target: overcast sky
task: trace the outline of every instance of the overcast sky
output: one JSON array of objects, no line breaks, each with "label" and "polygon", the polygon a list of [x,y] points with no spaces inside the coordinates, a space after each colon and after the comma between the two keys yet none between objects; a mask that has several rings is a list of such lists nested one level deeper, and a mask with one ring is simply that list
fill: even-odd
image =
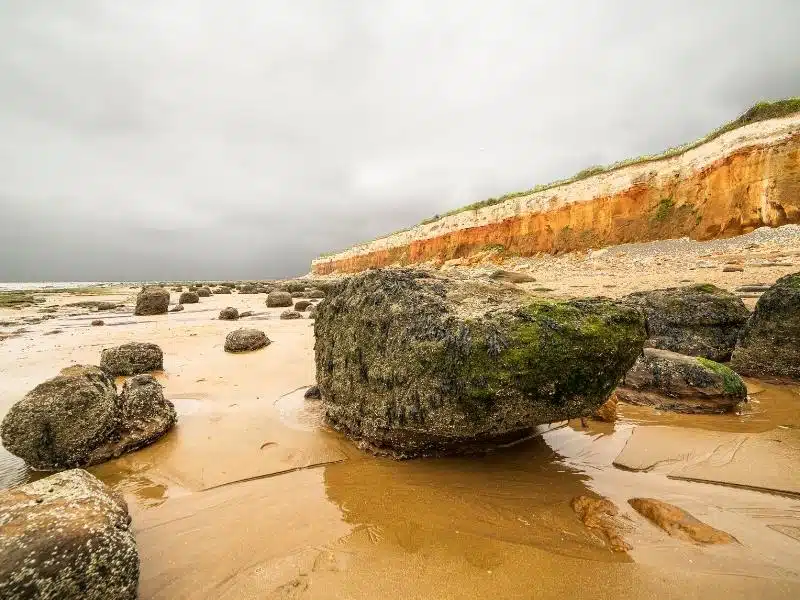
[{"label": "overcast sky", "polygon": [[564,0],[318,0],[0,0],[0,281],[262,278],[306,273],[313,256],[385,234],[460,205],[564,177],[587,166],[656,151],[697,138],[761,99],[800,95],[800,0],[673,0],[669,2]]}]

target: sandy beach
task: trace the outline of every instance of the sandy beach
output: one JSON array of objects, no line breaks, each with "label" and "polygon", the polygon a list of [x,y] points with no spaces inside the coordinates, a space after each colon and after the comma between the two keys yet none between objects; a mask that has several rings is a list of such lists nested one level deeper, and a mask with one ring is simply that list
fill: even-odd
[{"label": "sandy beach", "polygon": [[[127,498],[141,560],[141,599],[219,598],[477,598],[494,597],[705,598],[788,598],[800,595],[800,504],[792,490],[797,474],[776,475],[777,493],[675,478],[675,462],[714,479],[720,456],[691,456],[697,432],[714,436],[788,434],[786,461],[798,460],[797,432],[800,427],[800,387],[747,380],[750,400],[739,413],[724,415],[681,415],[621,404],[616,424],[577,421],[539,427],[539,437],[486,455],[398,461],[367,455],[323,423],[320,402],[302,398],[315,379],[313,320],[280,320],[281,309],[265,307],[265,295],[214,295],[173,314],[133,317],[134,286],[115,285],[91,297],[68,292],[46,294],[46,302],[17,310],[1,309],[4,339],[0,344],[0,417],[33,386],[73,363],[98,364],[101,349],[132,341],[154,342],[164,350],[164,371],[156,375],[179,414],[177,427],[152,446],[88,469]],[[688,255],[640,266],[642,273],[621,269],[610,288],[599,256],[542,259],[531,272],[558,295],[614,294],[681,281],[714,282],[730,289],[754,281],[770,283],[792,267],[748,267],[742,272],[720,273],[732,252],[712,255],[716,269],[692,268],[700,258]],[[736,538],[736,544],[704,547],[671,538],[634,511],[626,501],[633,497],[653,497],[672,503]],[[586,494],[608,498],[619,507],[630,552],[611,552],[604,541],[577,518],[570,504],[574,497]],[[612,464],[630,441],[666,427],[673,434],[661,457],[643,472],[627,471]],[[273,343],[253,353],[232,354],[222,351],[226,333],[241,326],[262,328]],[[5,488],[42,476],[0,449],[0,487]],[[65,305],[85,299],[118,302],[119,308],[100,312]],[[255,313],[237,322],[219,321],[216,315],[227,305]],[[739,260],[750,266],[774,249],[754,246]],[[770,471],[769,459],[757,453],[744,472]],[[777,251],[782,260],[797,260],[786,246]],[[645,460],[634,447],[628,460]],[[90,325],[100,317],[105,326]]]}]

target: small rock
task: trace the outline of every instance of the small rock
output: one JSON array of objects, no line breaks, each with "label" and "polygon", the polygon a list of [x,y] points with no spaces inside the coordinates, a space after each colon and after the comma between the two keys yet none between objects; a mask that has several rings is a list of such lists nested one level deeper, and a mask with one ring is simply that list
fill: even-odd
[{"label": "small rock", "polygon": [[734,537],[699,520],[681,508],[656,499],[648,498],[634,498],[627,501],[635,510],[673,537],[702,544],[719,544],[732,543],[737,541]]},{"label": "small rock", "polygon": [[727,265],[729,266],[725,266],[722,270],[723,273],[736,272],[742,272],[744,271],[744,267],[735,265]]},{"label": "small rock", "polygon": [[287,320],[298,319],[302,319],[303,317],[302,313],[294,310],[287,310],[282,312],[279,319]]},{"label": "small rock", "polygon": [[618,508],[610,500],[603,498],[598,498],[582,495],[573,499],[571,505],[575,513],[587,528],[595,530],[602,534],[614,552],[625,552],[633,548],[624,540],[621,534],[622,526],[620,521]]},{"label": "small rock", "polygon": [[242,328],[229,333],[226,338],[224,347],[225,351],[235,353],[253,351],[264,347],[270,344],[271,342],[263,331],[252,329],[248,329]]},{"label": "small rock", "polygon": [[623,402],[653,406],[661,410],[689,413],[722,413],[734,410],[738,403],[746,400],[747,394],[746,386],[739,376],[728,367],[701,357],[692,357],[656,348],[645,348],[643,354],[626,375],[616,393]]},{"label": "small rock", "polygon": [[294,310],[302,312],[312,305],[312,302],[308,300],[300,300],[296,302],[294,306]]},{"label": "small rock", "polygon": [[612,393],[608,400],[592,413],[592,418],[596,420],[611,423],[615,422],[617,417],[617,407],[618,399],[616,393]]},{"label": "small rock", "polygon": [[191,291],[187,291],[182,293],[179,297],[179,304],[191,304],[199,302],[199,296],[197,292]]},{"label": "small rock", "polygon": [[99,319],[95,319],[97,320],[93,320],[91,323],[92,326],[101,326],[105,325],[104,321]]},{"label": "small rock", "polygon": [[243,311],[245,312],[241,312],[239,316],[241,318],[250,317],[254,315],[253,311]]},{"label": "small rock", "polygon": [[0,492],[0,597],[10,600],[41,598],[64,600],[136,600],[139,576],[139,559],[126,503],[118,494],[84,470],[74,469],[55,474],[19,487]]},{"label": "small rock", "polygon": [[315,385],[308,388],[304,394],[304,399],[321,399],[321,393],[318,386]]},{"label": "small rock", "polygon": [[267,307],[291,307],[293,304],[292,296],[290,292],[280,291],[273,291],[268,294],[266,302]]},{"label": "small rock", "polygon": [[219,312],[219,320],[237,320],[239,317],[239,313],[237,308],[231,307],[227,307]]},{"label": "small rock", "polygon": [[218,287],[213,290],[213,294],[216,295],[221,295],[231,294],[231,289],[227,287]]},{"label": "small rock", "polygon": [[173,307],[173,308],[168,311],[171,312],[179,312],[184,310],[184,306],[182,304],[178,304]]},{"label": "small rock", "polygon": [[168,310],[170,293],[165,288],[150,286],[142,289],[137,296],[134,314],[141,316],[161,314],[165,314]]},{"label": "small rock", "polygon": [[163,370],[163,352],[157,344],[148,343],[132,342],[114,348],[104,349],[101,353],[100,366],[113,376],[134,375],[154,371]]},{"label": "small rock", "polygon": [[496,270],[488,277],[491,279],[508,283],[523,283],[536,282],[535,278],[527,274],[503,270]]},{"label": "small rock", "polygon": [[212,294],[210,288],[204,286],[197,289],[197,293],[198,297],[210,297]]},{"label": "small rock", "polygon": [[324,291],[319,289],[312,288],[307,290],[303,293],[303,297],[311,299],[320,299],[325,298],[326,295]]}]

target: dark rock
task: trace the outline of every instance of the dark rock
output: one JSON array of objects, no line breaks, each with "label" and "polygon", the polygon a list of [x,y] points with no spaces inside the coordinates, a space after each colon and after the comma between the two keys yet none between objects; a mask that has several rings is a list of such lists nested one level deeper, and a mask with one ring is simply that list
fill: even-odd
[{"label": "dark rock", "polygon": [[700,356],[716,361],[727,361],[730,357],[738,336],[750,314],[740,298],[731,293],[710,284],[701,284],[691,286],[633,293],[625,297],[623,301],[644,311],[647,317],[648,339],[645,345],[693,356]]},{"label": "dark rock", "polygon": [[1,432],[3,445],[8,451],[17,456],[35,469],[52,470],[85,465],[91,452],[106,442],[120,426],[121,402],[116,392],[115,384],[106,371],[94,366],[75,366],[63,370],[59,375],[37,386],[11,407],[2,422]]},{"label": "dark rock", "polygon": [[125,501],[108,487],[86,471],[76,469],[62,472],[16,488],[0,492],[0,597],[7,600],[48,599],[57,600],[136,600],[139,575],[139,559]]},{"label": "dark rock", "polygon": [[770,286],[767,284],[751,284],[738,287],[735,291],[738,292],[748,293],[761,292],[768,290]]},{"label": "dark rock", "polygon": [[213,290],[214,295],[227,294],[231,294],[231,289],[227,287],[218,287]]},{"label": "dark rock", "polygon": [[722,273],[738,272],[742,272],[744,271],[744,267],[735,265],[729,265],[724,267],[723,266]]},{"label": "dark rock", "polygon": [[242,318],[253,316],[253,311],[245,311],[241,313],[240,313],[239,317]]},{"label": "dark rock", "polygon": [[168,310],[170,295],[166,289],[158,287],[145,287],[137,296],[134,314],[141,316],[161,314],[165,314]]},{"label": "dark rock", "polygon": [[325,298],[326,295],[325,292],[319,289],[312,289],[306,290],[303,294],[303,298],[316,299],[320,299]]},{"label": "dark rock", "polygon": [[493,280],[516,284],[521,283],[535,282],[536,280],[534,277],[527,274],[503,270],[495,270],[489,277]]},{"label": "dark rock", "polygon": [[312,302],[308,300],[298,300],[294,305],[294,309],[297,311],[303,311],[313,304],[312,303]]},{"label": "dark rock", "polygon": [[100,366],[113,376],[128,375],[134,375],[163,369],[163,353],[158,345],[150,343],[131,342],[114,348],[104,349],[101,353]]},{"label": "dark rock", "polygon": [[795,273],[781,278],[759,298],[752,316],[739,339],[731,361],[731,366],[738,372],[746,376],[800,379],[800,273]]},{"label": "dark rock", "polygon": [[169,310],[169,312],[179,312],[184,310],[184,306],[182,304],[178,304]]},{"label": "dark rock", "polygon": [[224,347],[225,351],[237,353],[257,350],[266,346],[271,343],[264,332],[259,330],[242,328],[229,333],[226,338]]},{"label": "dark rock", "polygon": [[91,323],[92,326],[101,326],[105,325],[104,321],[99,319],[95,319],[97,320],[93,320]]},{"label": "dark rock", "polygon": [[746,386],[739,376],[726,366],[701,357],[692,357],[660,349],[646,348],[643,354],[636,362],[617,391],[618,398],[624,402],[654,406],[661,410],[690,413],[721,413],[730,411],[747,398]]},{"label": "dark rock", "polygon": [[237,320],[239,317],[239,313],[237,308],[231,307],[227,307],[219,312],[219,320]]},{"label": "dark rock", "polygon": [[285,320],[302,319],[303,317],[302,313],[294,310],[286,310],[281,313],[280,318],[281,319]]},{"label": "dark rock", "polygon": [[334,285],[327,299],[319,305],[315,324],[317,381],[324,400],[328,422],[372,448],[398,457],[464,451],[529,435],[535,425],[588,415],[604,403],[640,353],[646,336],[643,317],[634,309],[602,299],[556,302],[535,298],[518,289],[495,284],[457,280],[413,270],[372,269]]},{"label": "dark rock", "polygon": [[197,292],[191,291],[187,291],[182,293],[179,297],[179,304],[191,304],[199,302],[199,296]]},{"label": "dark rock", "polygon": [[313,304],[308,312],[308,318],[311,319],[316,319],[318,311],[318,306]]},{"label": "dark rock", "polygon": [[196,293],[200,297],[209,297],[212,295],[212,291],[207,287],[199,287]]},{"label": "dark rock", "polygon": [[98,311],[102,311],[111,310],[118,307],[120,305],[112,302],[104,301],[87,301],[85,300],[76,302],[68,303],[64,306],[86,308],[94,309]]},{"label": "dark rock", "polygon": [[259,285],[251,284],[243,284],[237,287],[240,294],[256,294],[260,293]]},{"label": "dark rock", "polygon": [[267,307],[291,307],[293,304],[291,293],[282,291],[273,291],[268,294],[266,302]]},{"label": "dark rock", "polygon": [[321,393],[318,386],[315,385],[308,388],[304,394],[304,399],[314,399],[316,400],[321,399]]}]

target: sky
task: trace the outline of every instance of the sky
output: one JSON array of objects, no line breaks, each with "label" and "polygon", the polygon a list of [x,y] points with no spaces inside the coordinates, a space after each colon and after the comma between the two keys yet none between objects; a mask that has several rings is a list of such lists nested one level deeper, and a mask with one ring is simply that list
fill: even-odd
[{"label": "sky", "polygon": [[700,137],[758,101],[800,95],[800,0],[674,0],[670,2],[563,0],[302,0],[0,0],[0,281],[76,280],[253,279],[306,274],[314,257],[415,224],[422,219],[474,201],[566,177],[586,167],[661,150]]}]

